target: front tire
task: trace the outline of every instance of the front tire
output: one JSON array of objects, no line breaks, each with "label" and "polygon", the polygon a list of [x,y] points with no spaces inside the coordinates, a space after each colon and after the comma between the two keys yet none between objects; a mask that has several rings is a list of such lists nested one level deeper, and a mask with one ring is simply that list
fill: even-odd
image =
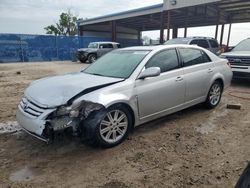
[{"label": "front tire", "polygon": [[86,61],[87,60],[80,59],[78,60],[82,63],[85,63]]},{"label": "front tire", "polygon": [[95,62],[97,58],[96,54],[90,54],[88,57],[88,62],[91,63]]},{"label": "front tire", "polygon": [[123,106],[119,105],[115,105],[115,106],[108,108],[106,114],[100,123],[96,128],[94,139],[95,139],[95,144],[108,148],[113,147],[119,144],[124,141],[127,137],[132,125],[132,118],[130,112]]},{"label": "front tire", "polygon": [[211,109],[216,107],[220,102],[222,94],[223,88],[221,82],[217,81],[215,81],[210,88],[210,90],[209,90],[207,98],[205,103],[208,108]]}]

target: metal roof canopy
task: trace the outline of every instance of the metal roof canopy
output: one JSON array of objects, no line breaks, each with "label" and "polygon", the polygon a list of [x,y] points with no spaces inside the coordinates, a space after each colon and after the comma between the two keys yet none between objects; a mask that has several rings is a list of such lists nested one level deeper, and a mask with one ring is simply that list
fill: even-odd
[{"label": "metal roof canopy", "polygon": [[94,26],[107,25],[112,25],[110,31],[112,31],[112,39],[115,39],[114,28],[117,26],[133,29],[138,31],[161,30],[160,38],[163,39],[164,29],[168,29],[168,40],[169,38],[169,31],[172,27],[173,31],[173,37],[177,37],[178,28],[185,28],[185,35],[186,33],[186,27],[191,27],[217,25],[216,31],[215,38],[217,38],[218,30],[218,25],[222,24],[222,32],[224,29],[224,24],[241,23],[250,21],[250,0],[194,0],[190,1],[182,0],[165,0],[164,4],[160,4],[143,8],[108,15],[90,19],[83,20],[79,20],[78,23],[80,30],[88,29],[89,26],[93,28]]}]

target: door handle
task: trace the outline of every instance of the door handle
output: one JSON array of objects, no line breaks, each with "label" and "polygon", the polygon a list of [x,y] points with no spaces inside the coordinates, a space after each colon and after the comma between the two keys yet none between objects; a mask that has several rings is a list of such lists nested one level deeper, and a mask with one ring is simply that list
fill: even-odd
[{"label": "door handle", "polygon": [[208,69],[208,73],[212,73],[214,71],[212,69]]},{"label": "door handle", "polygon": [[180,76],[179,75],[176,79],[176,82],[182,81],[184,79]]}]

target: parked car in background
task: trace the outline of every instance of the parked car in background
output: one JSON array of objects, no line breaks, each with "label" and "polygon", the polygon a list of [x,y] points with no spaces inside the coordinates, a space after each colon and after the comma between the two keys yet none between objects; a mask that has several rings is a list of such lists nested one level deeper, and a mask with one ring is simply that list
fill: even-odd
[{"label": "parked car in background", "polygon": [[45,141],[53,139],[55,133],[66,130],[86,139],[93,143],[101,145],[105,147],[112,147],[122,142],[134,127],[161,117],[181,110],[200,103],[204,103],[209,108],[214,108],[219,104],[223,91],[231,84],[232,72],[227,60],[220,58],[209,51],[198,46],[182,45],[160,45],[162,46],[133,47],[115,50],[102,57],[81,72],[51,77],[38,80],[33,82],[26,90],[23,98],[20,103],[16,114],[17,120],[24,130],[32,135]]},{"label": "parked car in background", "polygon": [[78,49],[77,54],[78,59],[83,63],[87,61],[90,63],[92,63],[97,60],[96,59],[109,52],[115,49],[120,48],[120,44],[119,43],[111,42],[93,42],[88,45],[88,48],[84,48]]},{"label": "parked car in background", "polygon": [[250,78],[250,38],[249,38],[242,41],[231,50],[230,52],[222,53],[220,57],[228,59],[231,65],[233,73],[233,76],[236,78]]},{"label": "parked car in background", "polygon": [[221,54],[220,53],[220,48],[217,40],[213,38],[205,37],[189,37],[185,38],[176,38],[169,40],[166,42],[165,43],[166,45],[175,44],[183,44],[196,45],[204,48],[212,52],[217,55]]}]

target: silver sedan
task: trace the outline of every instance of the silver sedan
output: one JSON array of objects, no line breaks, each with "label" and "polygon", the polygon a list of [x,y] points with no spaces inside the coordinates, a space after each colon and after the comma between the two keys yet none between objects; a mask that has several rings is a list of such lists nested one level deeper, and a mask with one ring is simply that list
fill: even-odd
[{"label": "silver sedan", "polygon": [[226,59],[221,59],[212,53],[200,47],[185,45],[170,45],[168,46],[138,47],[133,47],[116,50],[111,52],[99,59],[93,64],[86,69],[80,72],[46,78],[35,81],[26,89],[24,97],[20,103],[17,110],[17,120],[26,132],[46,142],[53,140],[57,133],[65,130],[90,142],[106,147],[112,147],[122,142],[134,127],[157,118],[170,114],[200,103],[204,103],[209,108],[214,108],[219,104],[223,91],[230,85],[232,77],[232,72]]}]

